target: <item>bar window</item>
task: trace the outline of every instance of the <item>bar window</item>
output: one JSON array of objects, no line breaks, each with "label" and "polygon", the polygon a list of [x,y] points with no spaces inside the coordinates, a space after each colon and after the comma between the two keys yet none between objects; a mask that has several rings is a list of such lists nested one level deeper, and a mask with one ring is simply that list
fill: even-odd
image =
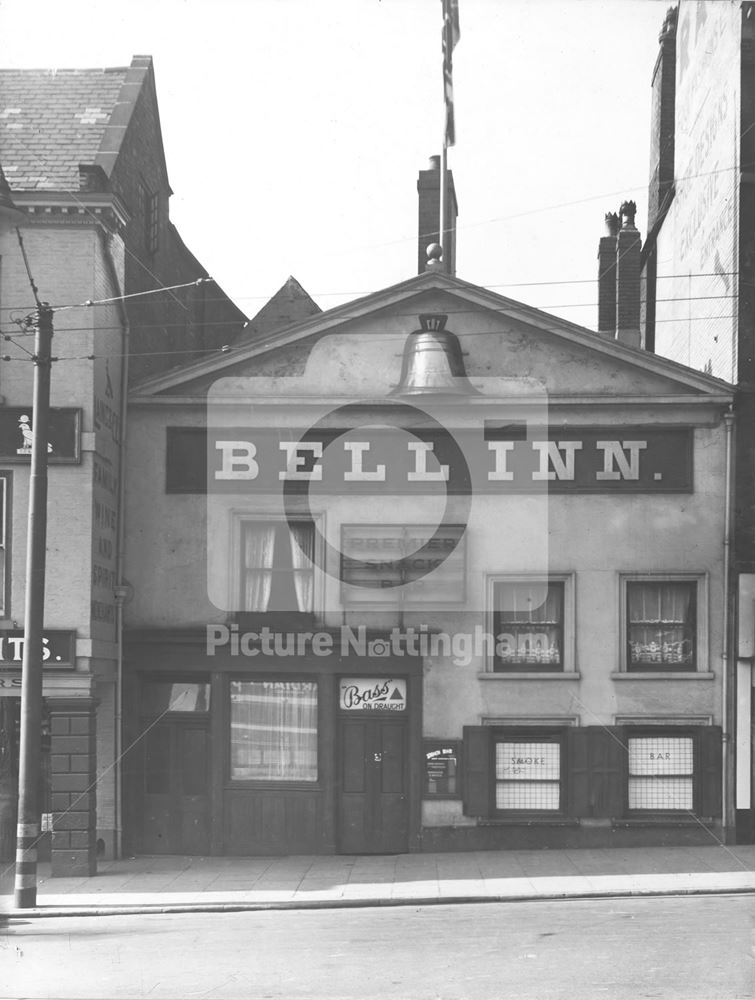
[{"label": "bar window", "polygon": [[230,690],[231,779],[241,781],[316,782],[318,776],[317,725],[317,686],[316,682],[259,680],[255,681],[231,681]]},{"label": "bar window", "polygon": [[659,736],[630,737],[628,741],[628,808],[632,810],[655,811],[692,811],[694,800],[694,741],[692,736]]},{"label": "bar window", "polygon": [[532,581],[501,581],[493,584],[494,626],[496,641],[496,653],[493,671],[559,671],[564,669],[564,601],[565,583],[561,581],[536,580]]},{"label": "bar window", "polygon": [[497,810],[510,811],[559,811],[561,807],[561,754],[562,750],[560,737],[530,739],[515,737],[497,739],[495,743],[495,806]]},{"label": "bar window", "polygon": [[697,581],[628,581],[626,585],[627,620],[627,670],[695,670],[697,658]]},{"label": "bar window", "polygon": [[260,521],[246,521],[242,527],[241,607],[244,611],[262,613],[270,611],[313,613],[314,608],[314,525],[310,522]]}]

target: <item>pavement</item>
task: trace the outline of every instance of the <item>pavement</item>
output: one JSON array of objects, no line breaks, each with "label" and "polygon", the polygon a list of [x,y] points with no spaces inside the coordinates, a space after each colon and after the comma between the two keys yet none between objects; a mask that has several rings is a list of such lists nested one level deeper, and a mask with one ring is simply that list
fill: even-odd
[{"label": "pavement", "polygon": [[0,870],[0,912],[7,915],[48,917],[169,912],[196,912],[364,907],[616,897],[735,893],[755,893],[755,845],[472,852],[358,856],[221,857],[149,856],[99,861],[95,877],[51,878],[49,863],[38,865],[37,908],[15,910],[13,904],[13,863],[6,863]]}]

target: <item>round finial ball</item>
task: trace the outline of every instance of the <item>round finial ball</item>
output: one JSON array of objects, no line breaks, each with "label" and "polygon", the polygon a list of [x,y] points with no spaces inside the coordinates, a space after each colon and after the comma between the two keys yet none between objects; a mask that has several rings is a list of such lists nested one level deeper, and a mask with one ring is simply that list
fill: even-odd
[{"label": "round finial ball", "polygon": [[432,243],[426,247],[426,253],[428,260],[440,260],[443,252],[440,244],[436,243]]}]

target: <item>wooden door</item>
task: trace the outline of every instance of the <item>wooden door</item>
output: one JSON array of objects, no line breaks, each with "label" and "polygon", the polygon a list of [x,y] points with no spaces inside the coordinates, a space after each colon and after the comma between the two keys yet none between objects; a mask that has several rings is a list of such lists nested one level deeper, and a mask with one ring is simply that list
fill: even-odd
[{"label": "wooden door", "polygon": [[145,737],[143,828],[142,844],[144,853],[202,855],[208,854],[210,849],[209,746],[208,722],[202,720],[168,720],[153,725]]},{"label": "wooden door", "polygon": [[405,719],[373,715],[342,717],[340,724],[339,846],[342,853],[402,853],[408,849],[407,741],[407,727]]}]

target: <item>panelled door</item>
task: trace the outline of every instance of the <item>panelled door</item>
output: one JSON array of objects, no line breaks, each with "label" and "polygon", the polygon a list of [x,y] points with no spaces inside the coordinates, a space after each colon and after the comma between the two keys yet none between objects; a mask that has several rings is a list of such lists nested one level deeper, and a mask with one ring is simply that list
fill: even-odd
[{"label": "panelled door", "polygon": [[404,715],[371,713],[363,715],[355,713],[340,718],[339,850],[343,853],[402,853],[408,850],[407,740],[408,728]]},{"label": "panelled door", "polygon": [[205,855],[210,851],[209,728],[207,719],[168,718],[151,726],[144,739],[145,743],[142,850],[148,854],[172,854]]}]

